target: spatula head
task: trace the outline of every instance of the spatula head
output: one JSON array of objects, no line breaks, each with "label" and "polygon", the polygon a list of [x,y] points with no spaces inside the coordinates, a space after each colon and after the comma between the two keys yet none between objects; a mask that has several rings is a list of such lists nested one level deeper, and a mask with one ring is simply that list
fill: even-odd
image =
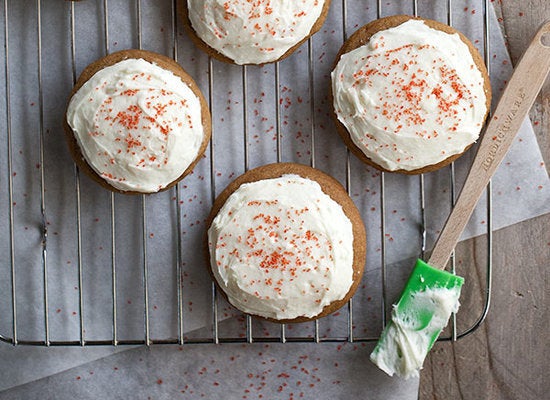
[{"label": "spatula head", "polygon": [[418,375],[419,371],[428,352],[447,323],[452,312],[456,312],[459,304],[458,300],[464,279],[448,272],[433,268],[421,260],[417,260],[416,265],[411,274],[399,301],[393,308],[391,321],[384,330],[370,359],[389,375],[396,374],[406,378]]}]

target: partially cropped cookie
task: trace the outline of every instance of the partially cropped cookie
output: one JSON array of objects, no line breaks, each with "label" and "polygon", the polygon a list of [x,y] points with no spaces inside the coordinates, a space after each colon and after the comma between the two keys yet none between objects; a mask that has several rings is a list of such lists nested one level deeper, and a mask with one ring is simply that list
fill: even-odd
[{"label": "partially cropped cookie", "polygon": [[226,62],[238,64],[263,64],[278,61],[288,56],[312,35],[320,29],[326,18],[331,0],[258,0],[254,1],[244,0],[181,0],[181,13],[185,25],[195,43],[213,57]]},{"label": "partially cropped cookie", "polygon": [[230,184],[215,201],[208,223],[208,253],[210,270],[219,288],[232,305],[246,313],[278,322],[303,322],[330,314],[345,304],[351,298],[359,283],[364,269],[366,246],[365,228],[358,211],[342,186],[334,179],[316,169],[296,164],[284,163],[268,165],[249,171]]},{"label": "partially cropped cookie", "polygon": [[173,60],[159,54],[140,50],[125,50],[107,56],[91,64],[82,72],[71,94],[66,114],[65,129],[70,151],[79,168],[104,187],[111,190],[126,193],[152,193],[167,189],[189,174],[206,149],[211,133],[211,123],[209,110],[205,100],[193,79]]},{"label": "partially cropped cookie", "polygon": [[471,42],[461,33],[442,23],[405,16],[393,16],[374,21],[361,28],[344,43],[337,57],[332,73],[331,93],[334,113],[338,131],[351,151],[364,162],[384,171],[393,171],[411,174],[429,172],[448,164],[465,152],[478,138],[489,110],[491,99],[490,82],[483,60]]}]

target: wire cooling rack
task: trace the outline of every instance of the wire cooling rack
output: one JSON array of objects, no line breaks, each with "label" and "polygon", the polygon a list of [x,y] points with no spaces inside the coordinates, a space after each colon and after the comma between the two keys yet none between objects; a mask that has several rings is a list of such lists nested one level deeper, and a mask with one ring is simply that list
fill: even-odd
[{"label": "wire cooling rack", "polygon": [[[185,281],[186,267],[205,270],[204,266],[186,265],[187,254],[182,245],[187,240],[182,221],[190,210],[184,198],[185,180],[167,195],[172,197],[166,208],[153,213],[173,214],[175,222],[171,233],[175,235],[174,258],[164,285],[156,286],[152,294],[150,254],[156,250],[149,234],[152,214],[149,204],[153,197],[141,196],[133,198],[133,210],[138,212],[139,233],[131,247],[119,241],[119,224],[121,195],[101,193],[107,216],[102,222],[109,233],[103,253],[107,263],[101,275],[89,277],[86,272],[92,268],[85,255],[90,229],[82,215],[84,198],[97,196],[74,166],[72,204],[64,204],[64,208],[73,208],[74,220],[64,222],[73,225],[74,235],[63,239],[66,245],[76,249],[72,272],[75,280],[73,297],[66,296],[53,300],[62,290],[52,276],[57,268],[57,256],[51,253],[51,243],[54,237],[49,221],[58,200],[48,185],[48,177],[55,165],[48,163],[47,143],[50,134],[44,119],[51,109],[45,96],[44,60],[53,42],[43,43],[43,26],[50,23],[40,0],[28,3],[35,12],[36,29],[20,40],[36,40],[37,122],[37,135],[31,146],[37,148],[36,179],[30,180],[22,190],[17,183],[16,139],[25,134],[16,127],[14,114],[20,95],[12,82],[17,73],[10,59],[14,45],[10,23],[13,2],[3,0],[5,109],[2,139],[6,149],[0,167],[3,196],[0,215],[3,229],[0,235],[3,256],[0,262],[0,299],[2,314],[0,320],[0,340],[16,345],[65,346],[209,343],[232,342],[369,342],[377,340],[380,330],[386,323],[391,307],[388,285],[387,238],[386,221],[390,212],[387,207],[387,174],[377,173],[380,220],[378,257],[380,271],[377,284],[379,294],[368,309],[376,315],[371,319],[379,321],[374,328],[357,332],[358,310],[364,308],[358,302],[372,299],[366,294],[356,295],[340,313],[325,325],[325,319],[296,327],[259,322],[248,316],[237,315],[238,329],[227,334],[223,333],[229,312],[213,283],[208,283],[208,304],[200,307],[208,310],[203,327],[194,334],[189,333],[186,316],[193,299],[189,299]],[[439,340],[456,340],[476,330],[487,314],[491,293],[492,236],[491,187],[487,192],[487,240],[486,281],[479,301],[483,304],[480,316],[471,316],[469,325],[459,329],[454,314],[449,331]],[[313,87],[317,81],[315,63],[319,57],[311,38],[300,50],[307,53],[307,91],[302,95],[309,98],[309,165],[318,166],[316,111],[320,104]],[[251,154],[255,151],[251,129],[251,107],[256,101],[250,93],[252,67],[244,66],[240,68],[240,109],[233,111],[242,114],[243,149],[239,156],[243,171],[249,170]],[[135,288],[139,302],[138,321],[132,335],[124,335],[127,311],[126,294],[121,294],[121,281],[128,279],[120,265],[121,253],[130,252],[140,261],[131,274],[140,276]],[[273,88],[274,139],[271,146],[278,162],[285,160],[282,129],[284,124],[280,62],[266,72]],[[63,4],[68,14],[69,47],[65,51],[74,83],[77,76],[77,55],[87,50],[77,43],[76,34],[82,28],[76,14],[82,3]],[[202,163],[205,173],[200,179],[210,182],[210,202],[219,191],[216,145],[214,138]],[[170,312],[162,318],[170,320],[168,334],[156,335],[157,318],[153,317],[157,307],[151,298],[164,290],[172,292]],[[422,257],[427,247],[425,175],[406,178],[419,187],[419,236]],[[33,203],[39,214],[39,222],[29,228],[17,210],[16,201],[21,195],[20,190],[38,200]],[[188,39],[180,34],[176,0],[169,4],[171,47],[166,52],[179,62],[178,41]],[[98,23],[102,28],[104,55],[112,51],[110,9],[108,0],[96,3],[102,10]],[[19,249],[22,229],[29,229],[35,234],[34,249],[39,249],[39,259],[29,263]],[[135,42],[140,49],[144,40],[142,25],[145,6],[138,0],[131,7],[130,23],[135,26]],[[207,96],[212,109],[217,91],[214,69],[222,65],[204,56]],[[486,64],[489,65],[489,0],[477,4],[483,15],[483,46]],[[350,194],[352,177],[355,172],[348,150],[343,161],[341,179]],[[108,289],[109,296],[98,296],[104,304],[97,311],[94,297],[87,288],[90,279]],[[454,202],[457,183],[454,163],[448,169],[449,208]],[[344,0],[338,6],[342,9],[341,40],[348,36],[348,2]],[[378,17],[385,15],[386,2],[364,2]],[[458,5],[448,0],[443,22],[453,25],[453,11]],[[93,333],[97,320],[108,327],[107,332]],[[419,5],[417,0],[411,2],[409,13],[418,15]],[[56,318],[71,306],[73,310],[70,318]],[[456,263],[453,255],[448,268],[455,272]],[[36,285],[23,284],[30,274]],[[214,123],[213,138],[221,134]],[[30,323],[27,316],[30,312],[35,316]],[[363,286],[357,292],[369,290]]]}]

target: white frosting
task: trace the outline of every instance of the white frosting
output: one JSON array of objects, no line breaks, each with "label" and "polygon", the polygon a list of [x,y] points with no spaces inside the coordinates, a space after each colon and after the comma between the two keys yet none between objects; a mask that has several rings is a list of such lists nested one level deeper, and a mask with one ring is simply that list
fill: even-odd
[{"label": "white frosting", "polygon": [[193,29],[200,38],[211,47],[231,59],[238,64],[260,64],[274,62],[282,56],[291,48],[309,35],[313,26],[321,14],[325,0],[187,0],[189,19]]},{"label": "white frosting", "polygon": [[[388,325],[378,345],[370,356],[371,360],[381,369],[392,377],[394,373],[403,378],[417,377],[427,354],[431,347],[433,340],[447,324],[451,313],[458,311],[459,305],[460,287],[449,288],[433,288],[420,292],[416,292],[411,295],[413,299],[411,305],[407,307],[408,312],[399,312],[398,307],[394,306],[392,313],[392,323]],[[434,315],[427,326],[419,326],[419,314],[428,315]]]},{"label": "white frosting", "polygon": [[461,40],[458,34],[449,34],[429,27],[419,20],[410,20],[400,25],[380,32],[372,36],[368,43],[343,55],[332,73],[333,106],[340,122],[346,127],[354,143],[375,163],[388,170],[412,170],[437,163],[453,155],[461,153],[478,138],[487,111],[483,77],[476,65],[467,45]]},{"label": "white frosting", "polygon": [[229,197],[211,224],[208,235],[212,271],[216,280],[228,297],[231,304],[247,313],[277,319],[291,319],[302,316],[315,317],[330,303],[343,299],[350,289],[353,281],[353,239],[352,224],[340,205],[324,193],[317,182],[294,175],[285,175],[279,178],[268,179],[242,185]]},{"label": "white frosting", "polygon": [[201,105],[199,99],[182,79],[171,72],[142,59],[129,59],[104,68],[91,77],[71,98],[67,112],[67,122],[72,129],[85,160],[110,185],[122,191],[156,192],[178,179],[198,155],[204,135],[201,117]]}]

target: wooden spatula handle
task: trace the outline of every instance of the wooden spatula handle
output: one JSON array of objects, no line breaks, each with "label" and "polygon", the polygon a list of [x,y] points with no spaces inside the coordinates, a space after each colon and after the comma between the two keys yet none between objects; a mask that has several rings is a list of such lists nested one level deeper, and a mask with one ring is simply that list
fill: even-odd
[{"label": "wooden spatula handle", "polygon": [[517,65],[504,91],[482,139],[468,175],[457,201],[436,243],[428,263],[435,268],[443,269],[447,263],[451,254],[459,239],[483,191],[513,142],[515,136],[541,88],[550,69],[550,21],[546,21],[538,31]]}]

